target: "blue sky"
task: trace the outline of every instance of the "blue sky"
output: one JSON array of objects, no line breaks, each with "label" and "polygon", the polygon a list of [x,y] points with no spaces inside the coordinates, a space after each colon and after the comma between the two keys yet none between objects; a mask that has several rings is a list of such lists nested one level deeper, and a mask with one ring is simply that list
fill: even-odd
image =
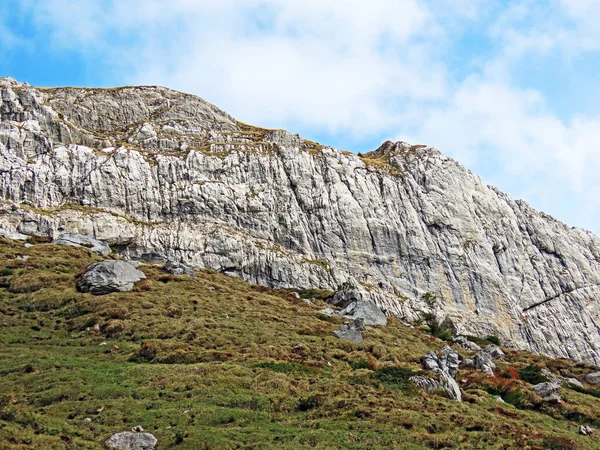
[{"label": "blue sky", "polygon": [[572,225],[600,232],[600,82],[600,3],[593,0],[369,0],[169,0],[4,0],[0,5],[0,74],[36,85],[110,86],[128,84],[158,84],[199,95],[245,122],[271,127],[285,128],[322,143],[357,152],[375,149],[386,139],[430,144],[456,159],[491,183]]}]

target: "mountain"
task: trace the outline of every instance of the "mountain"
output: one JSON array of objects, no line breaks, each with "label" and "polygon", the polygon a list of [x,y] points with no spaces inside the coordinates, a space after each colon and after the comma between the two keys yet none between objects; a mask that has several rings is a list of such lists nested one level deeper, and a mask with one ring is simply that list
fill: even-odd
[{"label": "mountain", "polygon": [[273,288],[330,289],[352,285],[391,315],[415,320],[426,307],[423,295],[431,293],[439,298],[438,315],[457,333],[485,336],[497,334],[508,347],[600,364],[600,239],[590,232],[570,227],[487,184],[457,162],[428,146],[387,142],[372,152],[356,155],[312,142],[282,130],[267,130],[242,123],[197,97],[160,87],[126,87],[110,89],[38,88],[6,78],[0,80],[0,228],[42,238],[53,238],[65,231],[89,235],[106,241],[125,257],[147,259],[174,259]]}]

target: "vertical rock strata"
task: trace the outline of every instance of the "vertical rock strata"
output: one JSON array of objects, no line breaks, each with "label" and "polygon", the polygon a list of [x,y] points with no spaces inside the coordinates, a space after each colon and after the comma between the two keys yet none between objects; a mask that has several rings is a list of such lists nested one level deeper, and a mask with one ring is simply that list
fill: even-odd
[{"label": "vertical rock strata", "polygon": [[156,254],[273,287],[332,288],[347,281],[359,287],[387,313],[413,319],[424,306],[419,297],[425,292],[438,293],[440,315],[448,318],[460,332],[481,335],[496,334],[512,346],[557,357],[565,357],[600,364],[600,238],[589,232],[568,226],[485,184],[481,179],[432,147],[387,142],[375,151],[359,156],[317,144],[281,130],[267,130],[243,124],[199,98],[160,87],[128,87],[112,89],[34,88],[10,79],[0,79],[0,225],[5,231],[52,237],[65,232],[85,234],[108,242],[130,257]]}]

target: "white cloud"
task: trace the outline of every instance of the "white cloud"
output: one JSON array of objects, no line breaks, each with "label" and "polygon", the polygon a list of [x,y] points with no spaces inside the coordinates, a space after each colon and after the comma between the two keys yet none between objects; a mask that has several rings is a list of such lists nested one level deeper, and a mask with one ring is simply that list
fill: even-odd
[{"label": "white cloud", "polygon": [[[80,0],[23,0],[21,9],[30,14],[56,45],[79,50],[115,73],[115,79],[128,84],[160,84],[201,95],[241,120],[262,125],[305,129],[327,133],[333,139],[340,135],[363,139],[381,134],[411,136],[420,142],[434,144],[515,195],[527,197],[533,204],[577,224],[593,228],[600,209],[587,213],[600,186],[594,175],[600,168],[600,116],[571,115],[551,110],[543,87],[523,88],[512,74],[527,65],[529,59],[558,54],[564,59],[600,50],[600,4],[593,0],[563,0],[510,2],[475,0],[286,0],[143,0]],[[457,42],[465,36],[490,42],[488,46],[466,50]],[[470,69],[458,70],[448,64],[447,53],[460,52],[454,59]],[[577,200],[565,201],[566,194],[575,196]]]}]

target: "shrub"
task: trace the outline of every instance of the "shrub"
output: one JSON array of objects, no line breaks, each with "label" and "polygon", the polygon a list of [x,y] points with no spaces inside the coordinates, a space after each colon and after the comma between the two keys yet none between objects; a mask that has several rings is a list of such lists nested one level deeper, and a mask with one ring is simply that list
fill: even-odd
[{"label": "shrub", "polygon": [[495,335],[490,335],[485,338],[485,340],[489,343],[494,344],[499,346],[501,343],[499,337]]},{"label": "shrub", "polygon": [[543,441],[542,445],[544,449],[551,450],[574,450],[579,449],[575,441],[566,437],[558,437],[548,437]]},{"label": "shrub", "polygon": [[319,407],[322,403],[321,399],[316,396],[309,396],[299,401],[297,408],[300,411],[306,411]]},{"label": "shrub", "polygon": [[540,367],[534,364],[532,364],[518,371],[519,377],[523,380],[531,384],[537,384],[550,381],[543,375],[542,375]]},{"label": "shrub", "polygon": [[348,281],[344,282],[338,286],[337,291],[344,291],[344,292],[356,289],[356,286],[352,283]]}]

